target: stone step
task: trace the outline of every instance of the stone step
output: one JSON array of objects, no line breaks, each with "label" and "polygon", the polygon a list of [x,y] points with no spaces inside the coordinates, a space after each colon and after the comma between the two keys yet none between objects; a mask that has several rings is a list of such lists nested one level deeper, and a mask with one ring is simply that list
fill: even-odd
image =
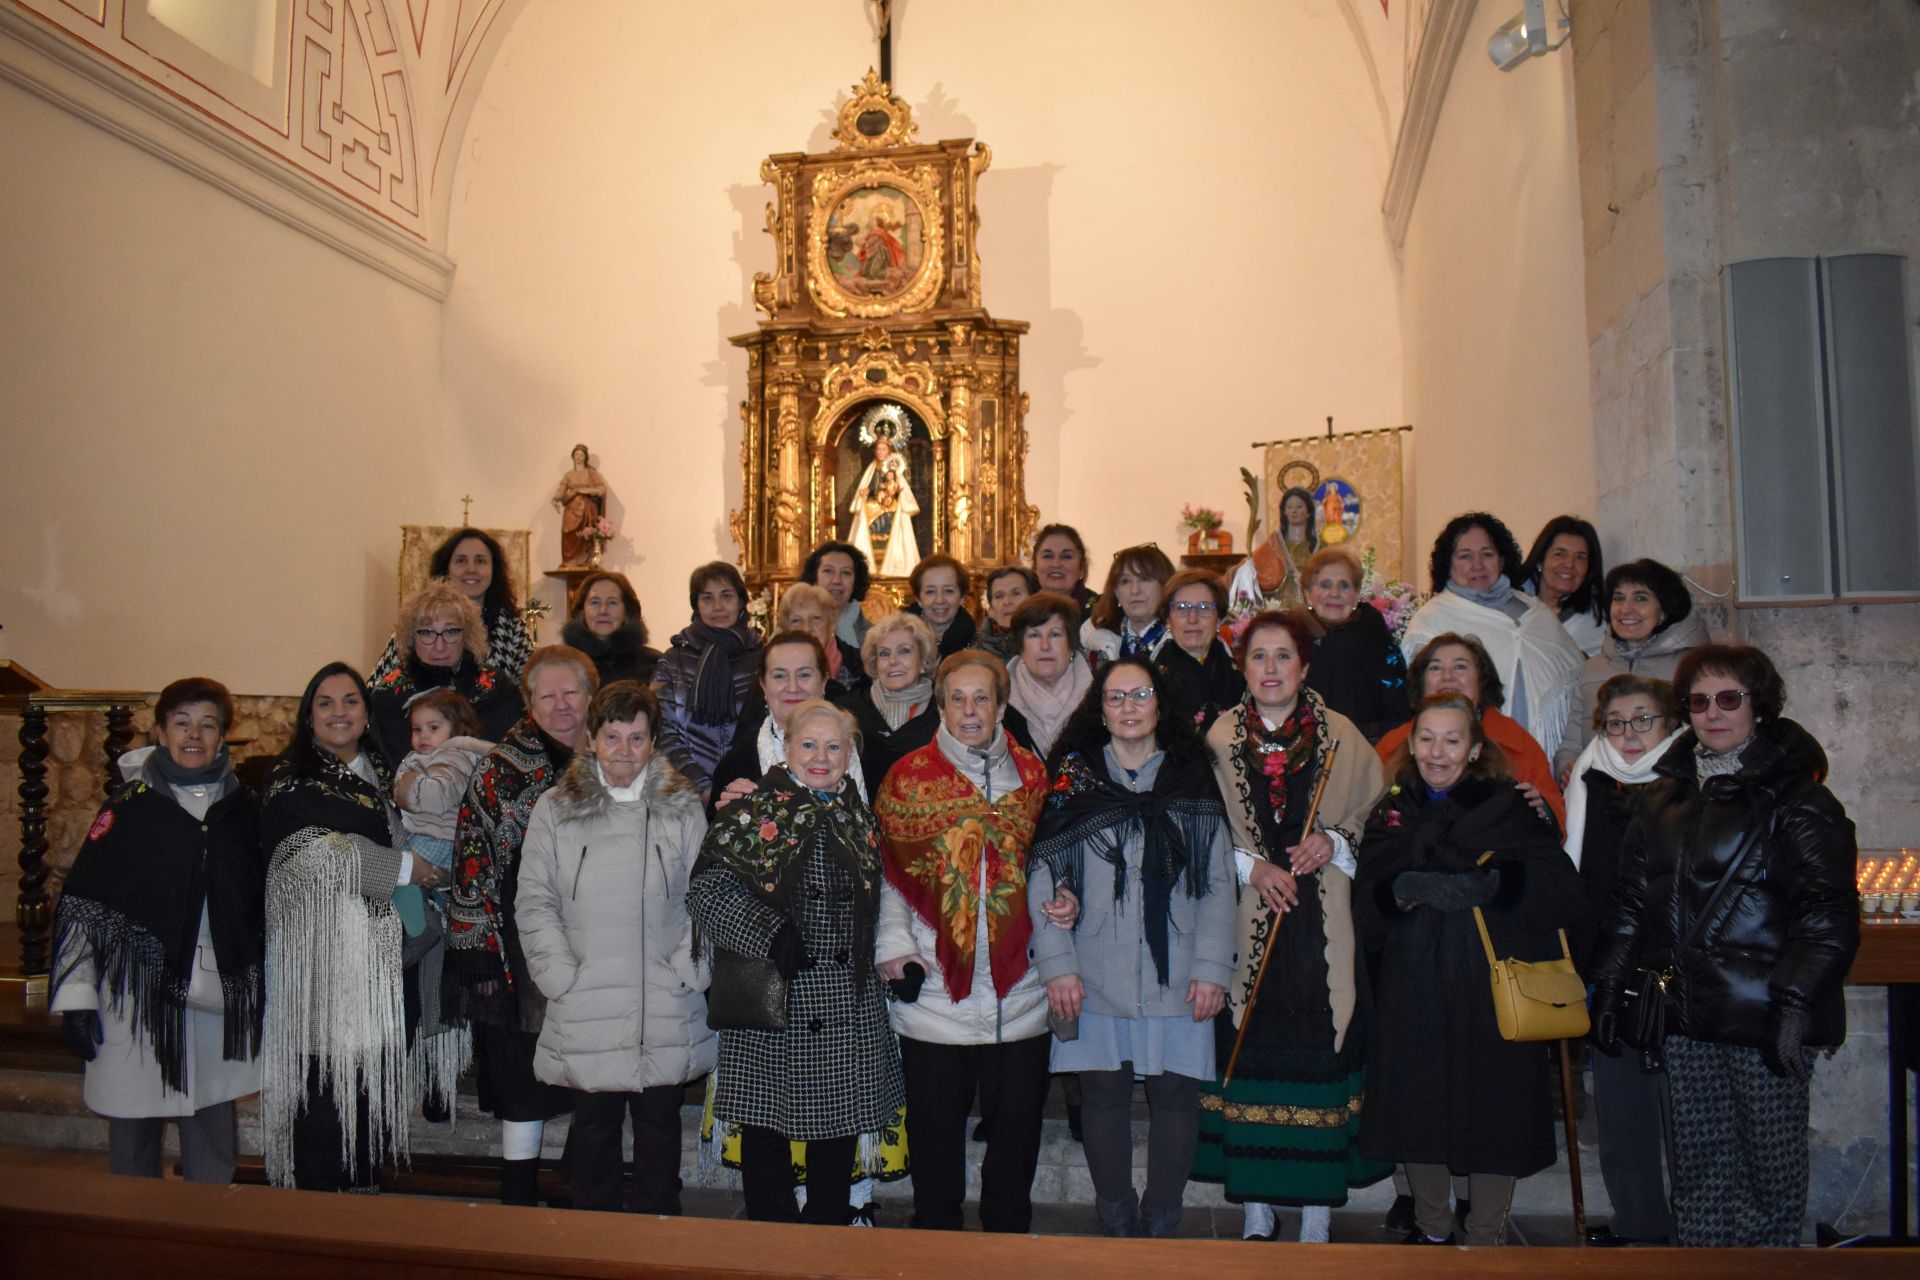
[{"label": "stone step", "polygon": [[[107,1123],[87,1110],[82,1098],[81,1077],[70,1072],[43,1072],[0,1069],[0,1143],[49,1149],[105,1152]],[[453,1121],[435,1125],[416,1115],[410,1130],[410,1147],[425,1167],[440,1158],[465,1163],[499,1158],[499,1124],[479,1110],[472,1095],[462,1094]],[[1083,1154],[1063,1118],[1043,1120],[1041,1148],[1032,1197],[1040,1205],[1092,1205],[1093,1193]],[[1570,1184],[1563,1155],[1557,1166],[1520,1182],[1512,1211],[1518,1216],[1571,1218]],[[689,1104],[682,1114],[682,1177],[688,1185],[737,1189],[739,1176],[731,1170],[715,1169],[703,1183],[698,1135],[701,1109]],[[1594,1148],[1583,1141],[1580,1157],[1588,1217],[1603,1220],[1609,1210]],[[1390,1179],[1352,1192],[1347,1212],[1384,1215],[1395,1197]],[[239,1146],[243,1158],[260,1156],[258,1098],[241,1100]],[[1218,1185],[1190,1182],[1183,1197],[1189,1206],[1230,1207]],[[565,1145],[568,1117],[560,1117],[545,1126],[543,1157],[557,1162]],[[877,1185],[874,1196],[885,1203],[911,1201],[911,1177]],[[1148,1121],[1134,1122],[1134,1166],[1143,1184]],[[981,1144],[969,1144],[969,1196],[978,1197]],[[172,1129],[168,1131],[168,1151],[175,1151]]]}]

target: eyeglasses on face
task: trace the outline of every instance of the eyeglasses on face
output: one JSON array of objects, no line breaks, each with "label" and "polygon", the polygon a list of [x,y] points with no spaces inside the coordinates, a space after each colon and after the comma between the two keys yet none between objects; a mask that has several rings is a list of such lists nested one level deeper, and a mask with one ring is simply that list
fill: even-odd
[{"label": "eyeglasses on face", "polygon": [[1643,734],[1649,732],[1662,717],[1651,714],[1642,714],[1626,719],[1609,718],[1604,724],[1605,733],[1611,737],[1623,737],[1630,727],[1634,732]]},{"label": "eyeglasses on face", "polygon": [[1173,603],[1170,607],[1173,613],[1183,618],[1212,616],[1218,609],[1212,601],[1180,601]]},{"label": "eyeglasses on face", "polygon": [[439,629],[419,628],[414,633],[414,639],[420,643],[432,643],[438,641],[458,641],[464,636],[464,628],[453,627]]},{"label": "eyeglasses on face", "polygon": [[1109,690],[1103,693],[1102,700],[1106,707],[1117,708],[1124,706],[1129,699],[1142,706],[1154,699],[1156,691],[1150,686],[1143,686],[1130,690]]},{"label": "eyeglasses on face", "polygon": [[1689,694],[1685,701],[1687,709],[1691,714],[1700,714],[1705,712],[1710,704],[1718,706],[1721,710],[1731,712],[1739,709],[1750,694],[1745,690],[1723,690],[1713,694],[1695,693]]}]

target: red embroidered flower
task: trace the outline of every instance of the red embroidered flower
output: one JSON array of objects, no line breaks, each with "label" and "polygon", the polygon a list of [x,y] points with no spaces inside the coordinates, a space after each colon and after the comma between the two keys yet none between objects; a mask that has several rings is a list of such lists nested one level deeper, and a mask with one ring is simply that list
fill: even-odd
[{"label": "red embroidered flower", "polygon": [[476,683],[479,689],[483,691],[491,691],[494,686],[494,676],[491,670],[483,670],[478,677]]},{"label": "red embroidered flower", "polygon": [[114,824],[115,818],[114,811],[109,808],[102,810],[92,825],[87,838],[89,842],[98,840],[110,831]]},{"label": "red embroidered flower", "polygon": [[403,677],[402,670],[396,669],[387,674],[383,679],[382,683],[389,686],[396,685]]},{"label": "red embroidered flower", "polygon": [[1400,828],[1403,824],[1403,815],[1396,809],[1388,809],[1385,819],[1386,826],[1390,828]]},{"label": "red embroidered flower", "polygon": [[777,825],[771,820],[765,820],[758,829],[758,835],[761,840],[772,840],[778,833]]},{"label": "red embroidered flower", "polygon": [[463,868],[463,874],[470,878],[477,877],[480,868],[477,858],[470,856],[465,861]]}]

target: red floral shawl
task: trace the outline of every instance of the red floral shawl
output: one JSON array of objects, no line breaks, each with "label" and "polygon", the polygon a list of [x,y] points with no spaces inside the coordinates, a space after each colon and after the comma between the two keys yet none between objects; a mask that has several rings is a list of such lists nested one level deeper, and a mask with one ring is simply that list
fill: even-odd
[{"label": "red floral shawl", "polygon": [[957,771],[935,742],[906,755],[890,769],[873,806],[881,829],[884,876],[914,912],[936,932],[936,960],[945,974],[949,997],[957,1004],[971,994],[981,895],[985,896],[990,967],[997,996],[1004,997],[1025,973],[1031,928],[1026,901],[1026,860],[1039,814],[1048,794],[1047,773],[1039,758],[1016,743],[1009,743],[1022,786],[988,804],[979,789]]}]

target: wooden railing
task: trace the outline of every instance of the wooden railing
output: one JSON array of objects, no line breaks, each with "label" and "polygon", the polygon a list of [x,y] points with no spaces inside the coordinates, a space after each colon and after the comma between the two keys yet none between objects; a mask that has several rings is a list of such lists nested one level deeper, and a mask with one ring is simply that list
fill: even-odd
[{"label": "wooden railing", "polygon": [[48,829],[50,787],[47,782],[51,749],[51,717],[57,713],[103,713],[107,728],[101,765],[104,787],[109,794],[118,786],[117,758],[132,745],[134,717],[148,696],[138,691],[54,690],[17,664],[0,662],[0,711],[21,715],[18,743],[20,852],[17,859],[20,870],[15,916],[19,931],[18,976],[31,980],[48,974],[52,899],[46,887],[50,876]]}]

